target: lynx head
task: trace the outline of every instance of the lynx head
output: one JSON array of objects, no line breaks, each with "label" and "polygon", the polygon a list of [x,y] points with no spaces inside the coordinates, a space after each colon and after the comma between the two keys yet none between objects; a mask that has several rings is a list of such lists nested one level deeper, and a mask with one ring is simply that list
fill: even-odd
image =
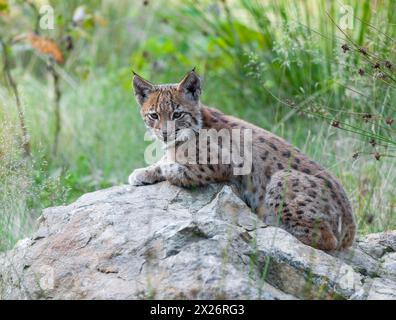
[{"label": "lynx head", "polygon": [[173,140],[180,141],[188,139],[194,132],[198,132],[202,125],[201,107],[199,99],[201,91],[200,79],[193,69],[177,84],[171,84],[155,85],[145,80],[136,74],[134,74],[133,81],[135,96],[140,107],[140,113],[147,127],[152,133],[156,137],[166,143]]}]

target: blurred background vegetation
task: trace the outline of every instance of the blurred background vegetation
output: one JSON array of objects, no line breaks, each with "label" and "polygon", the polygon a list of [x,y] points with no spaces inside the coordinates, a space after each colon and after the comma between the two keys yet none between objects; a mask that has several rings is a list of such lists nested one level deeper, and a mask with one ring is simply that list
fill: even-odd
[{"label": "blurred background vegetation", "polygon": [[[396,172],[395,167],[396,145],[395,137],[396,91],[395,57],[396,47],[396,0],[344,0],[340,1],[298,0],[151,1],[147,0],[36,1],[0,0],[0,251],[9,248],[19,238],[29,234],[34,228],[36,219],[44,207],[69,203],[82,194],[97,189],[124,183],[132,169],[144,166],[143,152],[147,143],[143,139],[144,129],[131,88],[132,69],[155,83],[176,82],[192,67],[196,67],[204,82],[202,102],[254,123],[285,138],[330,170],[340,179],[351,199],[361,234],[396,228]],[[43,6],[49,5],[54,9],[54,30],[39,27],[48,12]]]}]

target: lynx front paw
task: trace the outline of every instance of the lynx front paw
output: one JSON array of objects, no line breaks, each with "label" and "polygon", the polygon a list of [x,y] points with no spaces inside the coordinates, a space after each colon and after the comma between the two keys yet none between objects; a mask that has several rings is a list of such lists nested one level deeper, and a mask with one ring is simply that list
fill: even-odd
[{"label": "lynx front paw", "polygon": [[130,175],[128,179],[128,183],[131,185],[136,186],[140,186],[145,185],[152,184],[156,182],[150,170],[146,168],[138,168],[140,169],[135,169]]}]

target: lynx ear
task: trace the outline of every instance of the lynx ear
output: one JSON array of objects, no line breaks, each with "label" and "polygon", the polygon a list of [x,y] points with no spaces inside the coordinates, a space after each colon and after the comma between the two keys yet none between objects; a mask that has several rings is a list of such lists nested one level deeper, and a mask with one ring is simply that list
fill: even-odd
[{"label": "lynx ear", "polygon": [[133,81],[133,86],[135,94],[136,99],[140,106],[147,100],[148,96],[151,92],[155,91],[155,86],[151,83],[145,80],[135,73],[134,72]]},{"label": "lynx ear", "polygon": [[177,89],[183,93],[185,97],[189,100],[196,101],[198,102],[201,91],[201,83],[200,79],[196,73],[195,72],[195,67],[193,70],[188,73],[178,85]]}]

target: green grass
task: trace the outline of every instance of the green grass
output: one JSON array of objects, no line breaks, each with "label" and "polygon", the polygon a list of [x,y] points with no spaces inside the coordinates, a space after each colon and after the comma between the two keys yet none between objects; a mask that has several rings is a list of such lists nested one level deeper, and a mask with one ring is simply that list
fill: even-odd
[{"label": "green grass", "polygon": [[[396,36],[393,1],[378,1],[376,9],[366,1],[343,1],[353,7],[357,17],[354,21],[354,28],[343,33],[336,27],[340,17],[339,4],[322,0],[286,1],[255,1],[237,0],[224,2],[194,1],[172,1],[172,5],[150,1],[148,6],[127,1],[108,2],[90,1],[87,5],[88,11],[105,22],[100,24],[87,23],[78,29],[71,28],[69,21],[78,1],[51,1],[57,13],[62,15],[55,30],[42,32],[57,40],[64,50],[63,36],[66,32],[73,37],[74,49],[66,54],[66,64],[57,68],[61,76],[61,107],[62,124],[58,153],[54,156],[51,151],[54,139],[53,85],[46,69],[46,59],[36,54],[20,43],[14,45],[12,73],[18,85],[32,146],[32,159],[24,158],[20,149],[20,136],[14,98],[4,85],[0,87],[0,195],[0,250],[11,247],[17,239],[30,233],[42,208],[71,202],[83,193],[113,185],[125,183],[128,175],[134,168],[144,166],[143,152],[147,143],[143,139],[144,129],[131,88],[131,71],[135,70],[154,82],[176,82],[195,65],[204,80],[203,102],[263,127],[287,139],[334,173],[345,187],[352,201],[360,234],[396,228],[395,125],[387,125],[384,121],[395,116],[395,71],[384,67],[385,60],[396,62],[394,47]],[[35,16],[26,6],[19,4],[12,7],[19,20],[0,20],[0,36],[7,38],[31,30]],[[370,53],[368,58],[357,51],[357,47],[364,47]],[[371,67],[374,61],[382,62],[380,71]],[[347,42],[351,50],[343,54],[341,46]],[[332,121],[339,121],[341,129],[331,126]],[[378,77],[379,71],[387,74],[387,80]],[[373,116],[366,122],[362,116],[367,113]],[[377,143],[374,148],[369,142],[373,137]],[[357,73],[360,68],[366,72],[363,77]],[[376,152],[381,156],[379,161],[375,159]],[[351,156],[359,152],[357,160]]]}]

